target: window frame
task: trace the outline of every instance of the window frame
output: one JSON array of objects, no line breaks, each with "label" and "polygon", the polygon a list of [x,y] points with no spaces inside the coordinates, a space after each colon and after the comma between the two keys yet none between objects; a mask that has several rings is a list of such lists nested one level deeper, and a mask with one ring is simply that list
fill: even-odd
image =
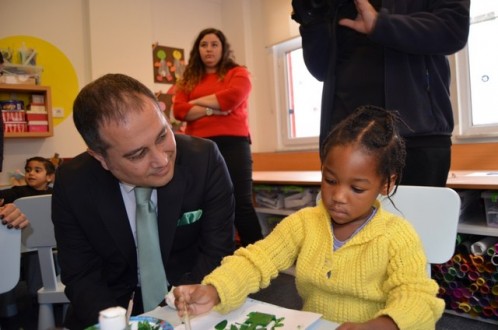
[{"label": "window frame", "polygon": [[[472,99],[472,92],[469,51],[469,42],[465,47],[454,55],[455,63],[454,71],[456,84],[456,114],[458,118],[458,124],[455,128],[453,135],[457,140],[477,140],[491,142],[498,142],[498,123],[490,124],[473,124]],[[472,24],[478,22],[471,22],[471,30],[472,28]],[[469,39],[471,36],[469,33]]]},{"label": "window frame", "polygon": [[288,113],[290,107],[288,103],[289,97],[289,91],[287,87],[287,82],[289,78],[287,70],[286,53],[302,48],[302,44],[301,37],[300,36],[284,41],[272,46],[273,63],[274,71],[275,91],[274,102],[275,102],[278,138],[278,149],[282,151],[293,150],[318,150],[319,140],[319,130],[315,136],[311,137],[290,138],[291,125]]}]

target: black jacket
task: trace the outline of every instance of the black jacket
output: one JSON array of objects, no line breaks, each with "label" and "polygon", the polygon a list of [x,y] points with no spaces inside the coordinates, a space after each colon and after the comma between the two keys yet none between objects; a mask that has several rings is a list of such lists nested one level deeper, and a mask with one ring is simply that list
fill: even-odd
[{"label": "black jacket", "polygon": [[[58,167],[54,188],[52,203],[52,214],[58,251],[62,282],[66,285],[65,292],[71,303],[64,326],[73,330],[81,329],[97,323],[99,310],[119,305],[126,308],[132,292],[138,287],[136,244],[129,223],[118,180],[97,161],[86,152]],[[168,281],[172,285],[198,282],[220,264],[223,257],[232,253],[234,246],[234,202],[231,181],[223,159],[215,144],[208,140],[181,135],[176,135],[177,151],[174,176],[168,184],[157,189],[158,227],[162,257]],[[194,223],[179,225],[178,221],[185,212],[202,210],[202,218]]]},{"label": "black jacket", "polygon": [[[451,136],[454,125],[452,109],[450,101],[450,68],[446,56],[454,53],[466,46],[470,21],[469,16],[470,0],[383,0],[375,28],[369,37],[374,42],[384,46],[385,92],[385,105],[387,109],[399,111],[402,118],[412,129],[400,126],[401,134],[406,137],[412,137],[442,135]],[[327,18],[322,15],[314,20],[306,16],[305,12],[298,16],[302,23],[300,27],[304,57],[307,68],[315,78],[324,82],[322,103],[321,140],[331,127],[344,118],[334,115],[334,77],[336,30],[336,11],[332,9]],[[333,3],[345,0],[332,0]]]}]

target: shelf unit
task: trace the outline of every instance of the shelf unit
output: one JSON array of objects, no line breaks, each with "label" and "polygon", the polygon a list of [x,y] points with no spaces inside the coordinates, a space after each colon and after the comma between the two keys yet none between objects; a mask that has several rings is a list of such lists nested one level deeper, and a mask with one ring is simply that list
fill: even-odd
[{"label": "shelf unit", "polygon": [[[254,171],[253,178],[254,185],[293,185],[311,187],[319,187],[321,182],[321,175],[320,171]],[[447,186],[456,190],[464,189],[479,190],[498,190],[498,171],[451,171],[448,178]],[[491,227],[487,226],[485,216],[481,217],[468,219],[458,225],[458,233],[463,234],[498,237],[498,228]],[[284,217],[296,211],[294,210],[277,209],[256,207],[256,211],[260,219],[272,215]],[[478,317],[473,316],[447,309],[446,313],[477,320],[487,323],[498,324],[495,320]],[[283,272],[290,274],[294,274],[294,270],[292,266],[291,268]]]},{"label": "shelf unit", "polygon": [[47,132],[9,132],[4,134],[4,138],[44,138],[53,136],[52,104],[51,97],[51,90],[49,86],[13,84],[0,84],[0,100],[11,100],[11,99],[24,101],[25,107],[31,102],[31,95],[44,95],[45,107],[47,112],[48,128]]},{"label": "shelf unit", "polygon": [[[272,185],[291,185],[319,187],[321,180],[321,175],[320,171],[255,171],[253,174],[253,181],[255,185],[259,184]],[[455,189],[498,190],[498,176],[495,171],[451,171],[446,186]],[[473,219],[458,224],[458,232],[464,234],[473,234],[477,235],[498,237],[498,228],[490,227],[486,225],[485,219]],[[265,208],[256,207],[256,213],[264,214],[287,216],[296,210],[289,210]],[[476,176],[474,174],[482,172],[482,175]]]}]

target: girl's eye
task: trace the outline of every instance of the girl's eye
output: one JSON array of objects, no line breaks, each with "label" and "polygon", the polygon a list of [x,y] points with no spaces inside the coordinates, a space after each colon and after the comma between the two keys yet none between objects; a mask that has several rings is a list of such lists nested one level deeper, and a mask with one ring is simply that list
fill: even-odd
[{"label": "girl's eye", "polygon": [[338,182],[334,179],[325,178],[325,182],[328,184],[335,184]]},{"label": "girl's eye", "polygon": [[358,193],[362,193],[366,190],[362,189],[356,187],[352,187],[353,192]]}]

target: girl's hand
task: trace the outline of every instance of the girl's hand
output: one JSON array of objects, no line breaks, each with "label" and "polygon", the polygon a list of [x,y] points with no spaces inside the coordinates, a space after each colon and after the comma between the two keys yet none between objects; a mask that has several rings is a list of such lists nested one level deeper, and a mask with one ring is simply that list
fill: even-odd
[{"label": "girl's hand", "polygon": [[220,302],[217,290],[214,286],[208,285],[184,285],[175,288],[173,291],[175,298],[175,305],[177,309],[179,317],[183,317],[185,309],[188,309],[189,315],[196,315],[208,312],[216,305]]},{"label": "girl's hand", "polygon": [[13,203],[9,203],[0,207],[0,217],[2,224],[7,226],[9,229],[13,228],[20,229],[24,228],[30,223],[26,217]]}]

